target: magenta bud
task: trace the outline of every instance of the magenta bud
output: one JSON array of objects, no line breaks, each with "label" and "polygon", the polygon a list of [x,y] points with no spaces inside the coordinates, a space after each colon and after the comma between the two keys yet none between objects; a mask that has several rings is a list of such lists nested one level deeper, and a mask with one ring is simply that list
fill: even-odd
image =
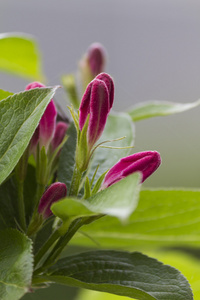
[{"label": "magenta bud", "polygon": [[[52,139],[53,138],[56,126],[56,122],[57,112],[56,107],[52,99],[51,101],[48,105],[40,121],[39,126],[39,144],[41,149],[44,146],[46,150],[46,152]],[[26,88],[26,90],[30,90],[31,89],[45,87],[44,85],[38,82],[32,82],[34,83],[30,83]]]},{"label": "magenta bud", "polygon": [[159,166],[161,162],[161,158],[159,153],[155,151],[147,151],[143,152],[140,152],[123,158],[109,170],[104,179],[101,189],[104,189],[117,182],[129,175],[133,173],[138,171],[142,173],[142,178],[141,182],[144,182]]},{"label": "magenta bud", "polygon": [[44,85],[39,82],[33,82],[29,84],[28,84],[25,89],[26,90],[30,90],[31,89],[45,87]]},{"label": "magenta bud", "polygon": [[114,99],[114,84],[113,80],[110,75],[109,75],[106,73],[102,73],[97,76],[96,75],[96,79],[103,80],[106,85],[108,89],[109,97],[109,111],[112,108]]},{"label": "magenta bud", "polygon": [[65,136],[67,130],[69,126],[69,125],[64,122],[58,122],[56,126],[55,133],[51,143],[52,149],[53,152],[62,142]]},{"label": "magenta bud", "polygon": [[66,197],[67,193],[67,189],[65,184],[63,183],[58,182],[51,184],[44,193],[40,201],[38,208],[38,213],[43,216],[43,219],[47,219],[48,218],[53,214],[50,208],[53,203],[58,201],[63,198]]},{"label": "magenta bud", "polygon": [[87,140],[91,148],[94,144],[100,137],[104,129],[109,111],[109,97],[108,90],[105,83],[101,80],[95,78],[87,87],[82,99],[79,110],[80,114],[79,115],[79,124],[80,130],[82,130],[89,114],[89,122],[87,132]]},{"label": "magenta bud", "polygon": [[89,47],[88,52],[88,61],[90,69],[91,72],[93,77],[94,77],[100,73],[103,72],[105,64],[105,56],[106,58],[105,50],[101,44],[99,43],[94,43]]},{"label": "magenta bud", "polygon": [[53,137],[55,132],[56,124],[57,111],[54,103],[52,99],[51,101],[48,105],[40,121],[39,126],[40,130],[40,134],[39,143],[41,149],[42,147],[43,145],[47,151],[47,149]]},{"label": "magenta bud", "polygon": [[30,154],[32,154],[36,155],[36,150],[39,140],[39,126],[38,126],[35,131],[32,137],[30,142],[30,146],[29,148]]}]

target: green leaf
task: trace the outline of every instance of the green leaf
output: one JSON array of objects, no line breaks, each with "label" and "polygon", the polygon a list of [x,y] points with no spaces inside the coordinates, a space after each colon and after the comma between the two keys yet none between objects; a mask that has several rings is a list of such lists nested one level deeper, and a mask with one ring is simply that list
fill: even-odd
[{"label": "green leaf", "polygon": [[74,256],[70,256],[60,260],[54,266],[50,268],[47,275],[41,276],[45,280],[77,287],[85,288],[100,291],[107,292],[132,298],[143,300],[153,299],[160,300],[192,300],[193,296],[189,284],[184,276],[177,270],[154,259],[137,252],[129,253],[125,252],[105,251],[95,251],[78,254]]},{"label": "green leaf", "polygon": [[17,203],[17,189],[16,184],[12,177],[10,178],[0,186],[0,230],[2,229],[11,228],[11,227],[16,229],[17,225],[16,221],[18,217],[17,212],[18,212]]},{"label": "green leaf", "polygon": [[0,34],[0,70],[22,76],[26,78],[43,81],[44,77],[42,73],[41,68],[40,56],[37,44],[31,36],[22,34],[19,35],[15,34],[8,34]]},{"label": "green leaf", "polygon": [[70,126],[67,131],[68,139],[62,148],[59,160],[58,171],[58,181],[66,184],[68,193],[69,193],[72,178],[75,164],[75,158],[76,142],[77,136],[76,129],[73,123],[71,123]]},{"label": "green leaf", "polygon": [[152,256],[158,259],[164,263],[167,264],[174,266],[174,267],[179,269],[184,276],[189,280],[194,296],[194,299],[200,299],[200,271],[199,273],[200,267],[200,260],[197,259],[187,254],[180,251],[170,250],[161,250],[163,251],[150,252]]},{"label": "green leaf", "polygon": [[13,93],[6,91],[5,91],[1,89],[0,90],[0,101],[3,99],[7,98],[8,96],[13,95]]},{"label": "green leaf", "polygon": [[60,201],[53,204],[51,208],[54,214],[59,217],[63,220],[66,220],[73,217],[73,219],[81,217],[86,216],[97,214],[106,214],[111,215],[117,217],[122,220],[124,220],[129,217],[136,207],[138,202],[141,178],[140,173],[135,173],[114,184],[102,191],[101,191],[87,199],[81,200],[68,198]]},{"label": "green leaf", "polygon": [[[103,134],[98,143],[100,143],[104,141],[116,139],[122,137],[127,137],[123,139],[104,144],[104,145],[109,146],[120,147],[133,146],[134,142],[134,126],[128,114],[124,113],[117,113],[113,114],[110,114],[107,121]],[[89,178],[91,179],[98,165],[99,165],[96,176],[96,181],[100,176],[114,165],[121,158],[126,156],[130,153],[130,149],[119,149],[101,148],[97,148],[94,153],[90,167],[91,169],[89,174]]]},{"label": "green leaf", "polygon": [[33,268],[33,260],[31,252],[31,241],[27,237],[16,230],[8,229],[9,230],[0,231],[0,254],[0,300],[17,300],[21,298],[29,289],[31,284],[31,280]]},{"label": "green leaf", "polygon": [[44,112],[48,104],[55,93],[57,86],[52,88],[40,88],[27,91],[16,94],[5,99],[0,102],[0,183],[2,183],[14,168],[27,146],[38,124],[40,119]]},{"label": "green leaf", "polygon": [[[134,249],[144,249],[144,247],[152,248],[164,246],[183,246],[200,245],[200,191],[182,190],[146,190],[141,192],[139,202],[137,207],[125,224],[121,224],[119,220],[107,216],[89,225],[82,228],[83,231],[103,247],[134,247]],[[81,245],[92,246],[91,241],[82,235],[77,233],[75,237],[73,238],[72,243]]]},{"label": "green leaf", "polygon": [[60,218],[64,221],[68,221],[68,219],[74,219],[82,217],[94,215],[95,214],[88,209],[87,208],[85,204],[84,206],[84,201],[77,199],[70,198],[66,198],[66,199],[59,201],[55,203],[51,206],[51,209],[54,214],[55,215]]},{"label": "green leaf", "polygon": [[146,102],[136,105],[129,109],[128,113],[129,113],[133,121],[138,121],[140,120],[158,116],[165,116],[177,113],[180,113],[196,107],[200,105],[200,100],[197,101],[192,103],[176,103],[164,101],[150,101]]},{"label": "green leaf", "polygon": [[82,289],[78,295],[78,296],[75,300],[107,300],[128,300],[128,298],[126,297],[116,295],[107,293],[94,291],[90,290],[88,290]]}]

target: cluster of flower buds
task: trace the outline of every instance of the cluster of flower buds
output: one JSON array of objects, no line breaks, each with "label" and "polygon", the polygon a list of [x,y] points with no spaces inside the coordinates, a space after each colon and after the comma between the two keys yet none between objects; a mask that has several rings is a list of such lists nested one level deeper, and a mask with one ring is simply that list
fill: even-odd
[{"label": "cluster of flower buds", "polygon": [[81,102],[79,109],[79,129],[81,133],[78,142],[78,150],[76,154],[76,160],[78,169],[83,171],[87,168],[89,156],[90,156],[92,148],[101,136],[105,127],[108,115],[113,105],[114,95],[114,84],[112,78],[107,73],[102,73],[98,75],[89,83],[83,96]]},{"label": "cluster of flower buds", "polygon": [[87,51],[84,55],[79,63],[79,66],[83,88],[84,89],[85,89],[88,83],[95,77],[99,74],[103,72],[104,72],[106,60],[106,52],[103,46],[99,43],[95,43],[91,44]]},{"label": "cluster of flower buds", "polygon": [[[34,134],[30,143],[30,150],[33,154],[38,144],[40,149],[44,146],[46,151],[46,153],[49,149],[51,153],[57,148],[64,138],[65,135],[68,127],[68,124],[64,122],[59,121],[61,122],[56,123],[57,114],[57,110],[54,102],[52,98],[52,100],[48,105],[44,113]],[[36,88],[42,88],[46,87],[42,84],[38,82],[34,82],[29,84],[26,88],[26,90],[28,90]]]},{"label": "cluster of flower buds", "polygon": [[131,174],[135,173],[136,172],[141,172],[142,174],[142,178],[141,183],[145,181],[159,166],[161,162],[160,154],[156,151],[146,151],[142,152],[139,152],[123,158],[119,160],[119,162],[112,167],[108,172],[106,175],[102,184],[101,190],[106,188],[126,177]]}]

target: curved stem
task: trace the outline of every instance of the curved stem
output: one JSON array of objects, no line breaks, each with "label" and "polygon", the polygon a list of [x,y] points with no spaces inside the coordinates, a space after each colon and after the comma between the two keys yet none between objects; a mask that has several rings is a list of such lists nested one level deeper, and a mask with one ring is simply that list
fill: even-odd
[{"label": "curved stem", "polygon": [[35,263],[34,261],[35,267],[36,267],[47,252],[50,248],[60,236],[59,232],[57,231],[59,230],[56,230],[45,243],[42,247],[38,252],[35,257]]}]

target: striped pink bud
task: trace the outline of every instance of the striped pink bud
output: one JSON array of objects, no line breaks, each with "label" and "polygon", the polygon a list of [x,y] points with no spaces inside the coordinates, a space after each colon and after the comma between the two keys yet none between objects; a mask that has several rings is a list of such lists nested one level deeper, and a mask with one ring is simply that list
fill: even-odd
[{"label": "striped pink bud", "polygon": [[114,86],[112,78],[106,73],[102,73],[100,78],[98,78],[99,74],[94,80],[93,79],[87,87],[82,99],[79,110],[80,114],[79,115],[79,127],[82,131],[89,114],[89,121],[87,133],[87,138],[90,149],[100,137],[102,134],[105,127],[108,115],[111,108],[113,104],[114,92]]},{"label": "striped pink bud", "polygon": [[[48,105],[40,121],[39,126],[39,144],[41,149],[44,146],[46,150],[46,152],[52,139],[53,138],[56,126],[56,123],[57,111],[54,103],[52,99],[51,101]],[[44,85],[38,82],[32,82],[34,83],[30,83],[26,88],[26,90],[28,90],[36,88],[40,88],[45,87]]]},{"label": "striped pink bud", "polygon": [[104,179],[101,190],[102,189],[104,189],[117,182],[131,174],[135,172],[141,172],[142,174],[142,178],[141,182],[144,182],[159,166],[161,162],[161,158],[159,153],[155,151],[146,151],[144,152],[139,152],[123,158],[109,170]]},{"label": "striped pink bud", "polygon": [[50,208],[52,204],[56,202],[65,197],[66,197],[67,193],[67,189],[65,184],[63,183],[58,182],[51,184],[48,188],[44,193],[40,201],[38,208],[38,212],[41,216],[42,214],[43,219],[45,219],[49,218],[53,214]]},{"label": "striped pink bud", "polygon": [[90,69],[91,72],[93,77],[97,76],[100,73],[104,71],[105,63],[105,56],[106,58],[105,50],[101,44],[99,43],[94,43],[89,47],[88,52],[88,61]]}]

